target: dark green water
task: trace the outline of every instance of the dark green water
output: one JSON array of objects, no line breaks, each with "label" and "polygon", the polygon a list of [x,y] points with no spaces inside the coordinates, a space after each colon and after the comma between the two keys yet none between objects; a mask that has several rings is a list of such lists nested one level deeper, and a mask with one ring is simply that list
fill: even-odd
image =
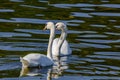
[{"label": "dark green water", "polygon": [[[95,80],[99,79],[100,80],[104,79],[107,80],[120,80],[120,0],[48,0],[0,0],[0,80]],[[31,69],[27,72],[26,72],[24,76],[20,77],[19,77],[21,72],[22,72],[21,68],[21,64],[19,60],[19,57],[30,53],[35,52],[43,54],[46,54],[48,39],[49,35],[49,31],[45,31],[41,30],[44,28],[46,22],[49,22],[47,21],[59,22],[61,21],[67,24],[69,30],[67,39],[73,51],[71,56],[68,58],[64,58],[63,56],[61,63],[57,66],[52,67],[54,68],[46,69],[46,68],[41,70],[35,69]],[[57,36],[58,38],[58,33]]]}]

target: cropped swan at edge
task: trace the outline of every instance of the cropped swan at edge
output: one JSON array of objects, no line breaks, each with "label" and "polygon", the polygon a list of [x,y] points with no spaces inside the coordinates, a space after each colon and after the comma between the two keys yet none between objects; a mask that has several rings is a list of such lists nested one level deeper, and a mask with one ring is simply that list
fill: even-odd
[{"label": "cropped swan at edge", "polygon": [[60,38],[57,38],[53,40],[52,49],[52,55],[57,56],[62,56],[71,55],[72,53],[72,51],[69,45],[69,44],[66,39],[67,35],[67,30],[68,30],[66,25],[64,23],[60,22],[56,23],[55,27],[57,28],[55,29],[61,30],[61,33]]},{"label": "cropped swan at edge", "polygon": [[55,27],[53,22],[47,22],[47,23],[45,27],[46,29],[50,29],[50,34],[48,46],[47,52],[47,56],[42,54],[36,53],[32,53],[27,55],[22,58],[21,56],[20,58],[21,63],[22,61],[22,67],[38,67],[42,66],[43,67],[48,66],[52,66],[54,63],[52,59],[52,46],[53,40],[55,36]]}]

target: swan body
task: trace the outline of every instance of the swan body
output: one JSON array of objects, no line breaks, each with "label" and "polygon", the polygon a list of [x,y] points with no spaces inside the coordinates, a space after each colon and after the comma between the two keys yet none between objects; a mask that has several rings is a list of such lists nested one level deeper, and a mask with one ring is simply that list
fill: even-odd
[{"label": "swan body", "polygon": [[67,27],[64,23],[60,22],[57,22],[59,23],[55,23],[57,24],[55,25],[58,30],[61,30],[61,34],[60,38],[57,38],[53,40],[52,49],[52,55],[57,56],[62,56],[71,55],[72,51],[69,45],[69,44],[66,39],[67,35]]},{"label": "swan body", "polygon": [[61,47],[60,51],[60,55],[55,53],[57,52],[55,51],[57,47],[55,46],[58,45],[59,38],[55,38],[53,41],[52,51],[52,55],[56,55],[57,57],[57,55],[62,56],[71,55],[72,51],[70,47],[68,42],[66,41],[68,40],[64,40],[64,41]]},{"label": "swan body", "polygon": [[[41,67],[50,66],[54,64],[52,57],[53,56],[61,56],[70,55],[72,52],[71,48],[70,48],[68,43],[66,39],[67,35],[67,27],[64,23],[60,22],[55,25],[54,26],[54,23],[52,22],[48,22],[44,29],[50,29],[50,34],[48,46],[47,52],[47,56],[42,54],[37,53],[33,53],[29,54],[22,58],[21,56],[20,59],[21,63],[22,61],[22,66],[25,67],[38,67],[43,66]],[[60,38],[58,38],[54,39],[55,35],[55,26],[56,26],[57,29],[62,31],[61,34]]]},{"label": "swan body", "polygon": [[41,67],[42,66],[43,67],[48,66],[52,66],[53,65],[53,61],[50,59],[45,55],[37,53],[33,53],[29,54],[25,56],[22,58],[21,57],[21,62],[27,63],[26,64],[26,66],[31,67]]},{"label": "swan body", "polygon": [[47,52],[47,56],[42,54],[36,53],[32,53],[27,55],[22,58],[21,56],[20,58],[21,63],[22,61],[22,67],[39,67],[52,66],[54,63],[52,57],[52,45],[55,34],[54,30],[55,32],[55,27],[53,22],[48,22],[46,26],[45,25],[45,29],[50,29],[50,34],[48,46]]}]

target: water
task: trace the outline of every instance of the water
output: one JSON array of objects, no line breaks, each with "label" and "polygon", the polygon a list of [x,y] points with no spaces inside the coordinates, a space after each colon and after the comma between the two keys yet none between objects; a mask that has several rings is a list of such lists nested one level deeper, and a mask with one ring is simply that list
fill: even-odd
[{"label": "water", "polygon": [[[95,80],[99,79],[99,80],[103,79],[108,80],[120,80],[120,43],[120,1],[118,0],[66,0],[68,1],[62,0],[29,0],[31,1],[23,0],[0,0],[0,80],[74,80]],[[49,31],[43,31],[45,23],[49,21],[57,22],[61,21],[67,24],[69,30],[67,40],[68,40],[73,51],[71,56],[67,57],[64,57],[55,63],[58,64],[52,68],[36,69],[22,69],[19,59],[20,56],[24,56],[29,53],[35,52],[43,54],[46,54],[48,39],[49,35]],[[59,32],[57,32],[58,37]]]}]

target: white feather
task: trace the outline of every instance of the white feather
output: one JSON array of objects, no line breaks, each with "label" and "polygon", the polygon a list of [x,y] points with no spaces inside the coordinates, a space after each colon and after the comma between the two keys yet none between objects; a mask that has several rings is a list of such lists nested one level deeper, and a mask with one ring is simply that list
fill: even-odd
[{"label": "white feather", "polygon": [[48,22],[44,29],[50,29],[50,34],[49,41],[48,45],[47,56],[42,54],[36,53],[31,53],[22,58],[21,56],[20,59],[21,63],[22,61],[22,66],[25,67],[36,67],[43,66],[41,67],[49,66],[53,65],[54,62],[53,62],[51,54],[52,54],[52,48],[51,50],[53,40],[55,35],[55,31],[54,33],[55,29],[55,27],[53,22]]},{"label": "white feather", "polygon": [[23,59],[28,61],[30,67],[42,66],[43,67],[53,65],[53,61],[50,59],[45,55],[37,53],[33,53],[29,54],[24,57],[23,58]]},{"label": "white feather", "polygon": [[[61,47],[60,52],[60,56],[70,55],[72,52],[72,51],[67,41],[68,40],[64,40],[64,41]],[[57,38],[53,40],[52,51],[52,55],[56,55],[55,56],[59,54],[56,54],[56,49],[58,44],[59,38]]]}]

